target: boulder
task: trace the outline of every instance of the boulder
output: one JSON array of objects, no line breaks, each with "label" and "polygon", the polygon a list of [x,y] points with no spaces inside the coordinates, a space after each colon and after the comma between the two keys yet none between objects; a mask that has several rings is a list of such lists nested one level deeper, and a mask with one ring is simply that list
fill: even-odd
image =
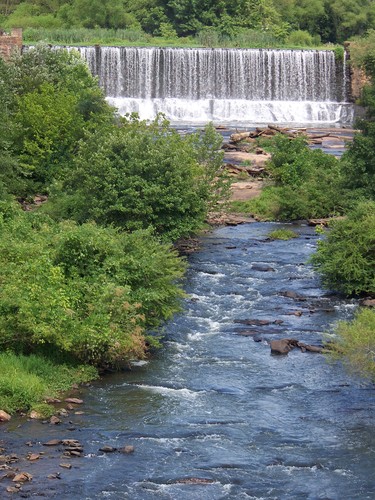
[{"label": "boulder", "polygon": [[66,398],[65,401],[66,403],[79,404],[83,404],[83,400],[82,399],[74,398]]},{"label": "boulder", "polygon": [[127,454],[133,453],[135,450],[134,446],[132,445],[126,445],[118,450],[119,452]]},{"label": "boulder", "polygon": [[293,348],[297,347],[301,349],[301,352],[309,352],[322,353],[323,349],[321,346],[309,345],[299,341],[295,339],[281,339],[277,340],[270,341],[271,354],[278,354],[285,355],[289,353]]},{"label": "boulder", "polygon": [[16,474],[12,480],[13,482],[20,483],[31,481],[33,477],[32,475],[26,472],[22,472],[17,474]]},{"label": "boulder", "polygon": [[272,354],[285,355],[289,353],[297,344],[297,341],[293,339],[282,339],[278,340],[273,340],[270,342],[271,352]]},{"label": "boulder", "polygon": [[6,412],[2,410],[0,410],[0,422],[8,422],[11,418],[11,416]]}]

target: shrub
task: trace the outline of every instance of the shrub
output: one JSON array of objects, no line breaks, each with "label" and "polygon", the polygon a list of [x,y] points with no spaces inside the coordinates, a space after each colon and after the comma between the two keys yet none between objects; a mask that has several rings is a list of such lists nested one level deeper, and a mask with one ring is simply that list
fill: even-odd
[{"label": "shrub", "polygon": [[32,213],[23,213],[4,221],[0,225],[0,279],[2,286],[0,293],[0,348],[23,352],[44,353],[48,355],[55,353],[98,365],[121,365],[130,359],[144,357],[146,349],[146,328],[155,328],[179,309],[179,300],[183,294],[178,282],[183,274],[185,268],[175,253],[155,240],[150,232],[136,232],[130,235],[118,233],[115,229],[98,227],[93,224],[78,226],[70,222],[55,224],[45,216]]},{"label": "shrub", "polygon": [[375,294],[375,202],[360,203],[357,208],[348,214],[347,219],[335,222],[331,230],[327,233],[327,238],[319,243],[317,252],[312,259],[313,265],[322,276],[322,280],[325,287],[338,291],[346,295]]},{"label": "shrub", "polygon": [[358,311],[353,321],[349,322],[341,321],[337,326],[335,332],[338,338],[336,342],[330,344],[330,352],[336,358],[343,360],[350,371],[375,380],[375,311],[368,309],[364,309]]},{"label": "shrub", "polygon": [[94,135],[81,148],[76,158],[75,167],[69,174],[62,188],[52,199],[51,212],[81,222],[92,220],[105,225],[111,224],[130,231],[151,227],[165,240],[173,241],[196,230],[202,225],[207,212],[229,189],[219,176],[222,165],[222,153],[218,151],[221,139],[212,127],[208,127],[205,134],[195,134],[182,138],[177,132],[170,128],[168,122],[157,119],[150,126],[134,117],[124,121],[122,125]]},{"label": "shrub", "polygon": [[302,46],[302,47],[315,45],[313,36],[307,31],[302,30],[298,30],[290,33],[287,38],[287,42],[289,45],[296,46]]},{"label": "shrub", "polygon": [[299,237],[298,236],[298,234],[297,234],[292,230],[284,228],[280,228],[272,231],[268,234],[268,238],[275,240],[288,240]]},{"label": "shrub", "polygon": [[[19,183],[17,195],[26,195],[46,190],[49,183],[60,176],[62,171],[70,162],[76,150],[78,142],[93,128],[104,122],[108,123],[113,117],[112,109],[106,104],[103,93],[98,87],[96,79],[92,77],[87,67],[78,54],[62,50],[54,51],[44,45],[27,50],[22,56],[14,58],[8,66],[8,76],[15,98],[11,108],[15,131],[13,135],[13,148],[19,159]],[[21,193],[24,185],[29,186]]]},{"label": "shrub", "polygon": [[253,200],[249,207],[254,214],[264,219],[289,220],[323,217],[341,214],[349,201],[343,196],[341,184],[341,174],[340,163],[335,157],[326,154],[319,150],[311,150],[306,145],[305,139],[301,137],[291,141],[287,136],[277,135],[271,146],[272,158],[267,167],[276,185],[263,190],[259,198]]}]

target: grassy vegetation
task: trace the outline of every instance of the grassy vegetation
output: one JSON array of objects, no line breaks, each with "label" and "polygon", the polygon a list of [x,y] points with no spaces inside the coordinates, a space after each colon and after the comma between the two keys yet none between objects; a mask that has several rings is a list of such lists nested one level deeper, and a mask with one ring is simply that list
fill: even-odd
[{"label": "grassy vegetation", "polygon": [[86,46],[84,45],[145,46],[179,47],[238,48],[267,48],[310,49],[334,50],[336,46],[339,51],[342,47],[331,44],[323,44],[312,38],[303,38],[294,37],[282,41],[271,34],[254,30],[243,30],[230,37],[221,34],[214,30],[203,30],[194,36],[181,37],[173,36],[157,36],[149,34],[139,29],[81,28],[57,28],[53,29],[45,28],[25,28],[23,35],[25,45],[32,45],[39,42],[43,42],[55,45]]},{"label": "grassy vegetation", "polygon": [[358,311],[353,321],[348,322],[343,321],[338,324],[335,332],[337,336],[335,342],[330,344],[330,353],[334,358],[343,360],[348,369],[353,372],[369,378],[375,381],[375,311],[370,309],[363,309]]},{"label": "grassy vegetation", "polygon": [[299,237],[298,236],[298,234],[297,234],[292,230],[285,228],[281,228],[270,232],[267,237],[274,240],[288,240]]},{"label": "grassy vegetation", "polygon": [[94,367],[86,365],[79,365],[57,364],[46,358],[41,356],[33,355],[27,356],[19,355],[9,352],[0,352],[0,409],[4,410],[12,414],[18,410],[26,411],[35,410],[47,417],[46,410],[48,410],[48,406],[40,406],[41,402],[48,397],[56,397],[63,391],[70,389],[72,385],[87,382],[94,379],[99,375]]}]

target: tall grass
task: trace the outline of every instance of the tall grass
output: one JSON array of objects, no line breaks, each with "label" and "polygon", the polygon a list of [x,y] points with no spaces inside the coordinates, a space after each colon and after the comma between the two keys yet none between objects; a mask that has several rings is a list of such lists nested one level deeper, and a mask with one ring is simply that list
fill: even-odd
[{"label": "tall grass", "polygon": [[350,322],[341,321],[336,328],[337,342],[330,345],[330,353],[335,357],[343,360],[349,370],[375,381],[375,311],[370,309],[363,309],[358,311],[354,319]]},{"label": "tall grass", "polygon": [[[171,35],[167,37],[155,37],[139,29],[110,29],[98,28],[94,29],[80,28],[57,28],[53,29],[43,28],[26,28],[24,32],[24,44],[32,44],[40,41],[56,45],[96,45],[139,46],[198,47],[251,48],[309,48],[298,43],[298,41],[284,42],[269,33],[253,30],[242,30],[231,37],[224,35],[214,28],[204,29],[194,37],[175,37]],[[334,48],[332,47],[318,47],[312,39],[310,48]]]},{"label": "tall grass", "polygon": [[4,352],[0,354],[0,409],[13,413],[19,410],[27,411],[33,408],[45,398],[57,396],[59,392],[68,390],[73,384],[85,382],[97,378],[97,372],[92,366],[70,366],[65,364],[61,365],[52,362],[46,358],[35,355],[27,356]]},{"label": "tall grass", "polygon": [[131,43],[142,44],[148,44],[153,37],[140,30],[130,29],[106,29],[100,28],[94,29],[78,28],[70,29],[60,28],[56,29],[34,28],[27,28],[23,34],[25,43],[34,43],[42,41],[54,44],[73,45],[98,44],[109,45],[114,44],[119,45]]}]

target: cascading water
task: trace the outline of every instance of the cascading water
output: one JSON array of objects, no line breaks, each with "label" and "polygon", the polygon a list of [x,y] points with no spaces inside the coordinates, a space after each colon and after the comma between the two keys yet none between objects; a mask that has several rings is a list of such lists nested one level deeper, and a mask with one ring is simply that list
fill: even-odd
[{"label": "cascading water", "polygon": [[265,123],[269,122],[290,123],[350,123],[353,118],[353,106],[346,102],[346,85],[345,64],[336,62],[334,51],[292,50],[225,49],[201,49],[120,47],[79,47],[79,52],[87,61],[92,72],[97,76],[110,102],[118,108],[120,113],[138,112],[141,118],[151,119],[159,112],[163,112],[173,122],[187,122],[200,123],[210,121],[232,123]]}]

